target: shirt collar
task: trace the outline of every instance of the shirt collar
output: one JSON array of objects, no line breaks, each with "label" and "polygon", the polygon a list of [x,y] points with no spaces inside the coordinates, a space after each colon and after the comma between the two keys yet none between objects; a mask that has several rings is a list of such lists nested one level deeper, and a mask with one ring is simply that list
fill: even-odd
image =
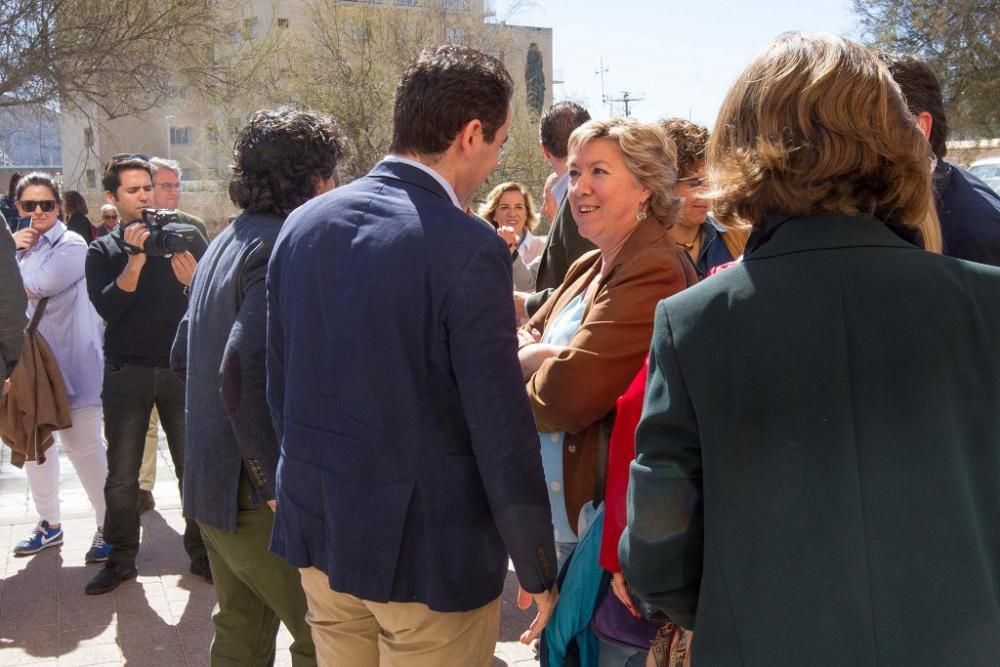
[{"label": "shirt collar", "polygon": [[46,232],[40,236],[47,239],[50,245],[54,246],[63,235],[67,229],[66,225],[58,219],[55,224]]},{"label": "shirt collar", "polygon": [[383,161],[391,161],[405,164],[421,170],[429,175],[433,178],[440,184],[456,207],[464,211],[451,184],[442,176],[432,168],[425,164],[399,155],[391,154],[385,157]]}]

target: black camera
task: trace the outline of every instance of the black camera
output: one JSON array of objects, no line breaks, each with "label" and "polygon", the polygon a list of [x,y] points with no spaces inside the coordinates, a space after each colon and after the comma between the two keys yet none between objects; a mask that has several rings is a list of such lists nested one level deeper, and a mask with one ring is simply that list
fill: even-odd
[{"label": "black camera", "polygon": [[164,256],[191,250],[195,245],[200,233],[197,228],[192,225],[180,222],[177,211],[168,209],[142,209],[142,223],[149,229],[150,233],[141,250],[136,247],[132,252],[143,252],[150,256]]}]

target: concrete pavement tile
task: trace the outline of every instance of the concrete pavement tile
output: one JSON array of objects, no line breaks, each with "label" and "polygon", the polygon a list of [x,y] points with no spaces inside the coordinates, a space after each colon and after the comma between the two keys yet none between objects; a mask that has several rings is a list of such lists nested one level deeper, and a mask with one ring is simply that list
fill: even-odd
[{"label": "concrete pavement tile", "polygon": [[187,659],[179,644],[157,647],[123,648],[122,652],[125,658],[125,664],[129,667],[184,667],[188,665]]},{"label": "concrete pavement tile", "polygon": [[113,624],[109,624],[103,627],[96,626],[67,629],[61,629],[59,637],[59,647],[60,655],[65,655],[80,647],[97,646],[112,644],[116,644],[118,639],[117,626]]},{"label": "concrete pavement tile", "polygon": [[[186,665],[190,667],[208,667],[210,664],[210,649],[206,648],[198,651],[188,652],[185,655],[187,660]],[[281,664],[276,661],[275,665]]]},{"label": "concrete pavement tile", "polygon": [[209,649],[214,637],[214,628],[210,627],[203,631],[180,634],[180,641],[185,654],[189,655],[193,652],[197,652]]},{"label": "concrete pavement tile", "polygon": [[104,663],[120,661],[122,655],[119,646],[115,643],[92,646],[81,646],[59,656],[58,663],[59,667],[80,667]]}]

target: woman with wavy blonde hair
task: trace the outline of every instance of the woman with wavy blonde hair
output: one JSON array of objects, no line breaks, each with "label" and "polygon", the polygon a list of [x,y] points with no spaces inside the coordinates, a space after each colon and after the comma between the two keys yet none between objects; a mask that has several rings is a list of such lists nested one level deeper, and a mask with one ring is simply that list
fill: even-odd
[{"label": "woman with wavy blonde hair", "polygon": [[[646,389],[629,484],[628,523],[618,549],[624,574],[635,592],[694,634],[690,650],[693,664],[995,665],[1000,651],[1000,543],[995,539],[1000,508],[1000,307],[1000,269],[926,252],[939,246],[931,193],[932,152],[889,74],[873,53],[853,41],[831,35],[791,33],[777,37],[741,74],[725,99],[708,152],[720,216],[754,225],[743,261],[658,305]],[[934,640],[927,641],[927,618],[934,618]]]},{"label": "woman with wavy blonde hair", "polygon": [[488,195],[486,201],[479,209],[478,215],[492,224],[507,245],[513,261],[513,286],[516,291],[533,291],[538,268],[538,261],[545,247],[546,237],[531,234],[539,222],[531,195],[521,183],[510,181],[497,185]]}]

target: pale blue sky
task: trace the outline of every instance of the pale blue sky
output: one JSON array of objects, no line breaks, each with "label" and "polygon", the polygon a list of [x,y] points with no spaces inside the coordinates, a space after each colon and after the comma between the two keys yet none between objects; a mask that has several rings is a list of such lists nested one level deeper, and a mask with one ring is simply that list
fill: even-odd
[{"label": "pale blue sky", "polygon": [[757,2],[737,2],[721,0],[691,0],[687,2],[647,0],[539,0],[510,14],[517,0],[495,0],[496,15],[511,23],[553,28],[553,67],[564,83],[554,85],[555,100],[570,98],[585,103],[595,117],[609,116],[607,106],[601,104],[601,84],[598,70],[602,55],[605,68],[605,89],[609,97],[620,98],[623,90],[646,99],[633,106],[632,115],[647,121],[669,116],[681,116],[711,127],[729,85],[754,55],[778,33],[791,30],[825,31],[856,38],[860,29],[849,0],[765,0]]}]

